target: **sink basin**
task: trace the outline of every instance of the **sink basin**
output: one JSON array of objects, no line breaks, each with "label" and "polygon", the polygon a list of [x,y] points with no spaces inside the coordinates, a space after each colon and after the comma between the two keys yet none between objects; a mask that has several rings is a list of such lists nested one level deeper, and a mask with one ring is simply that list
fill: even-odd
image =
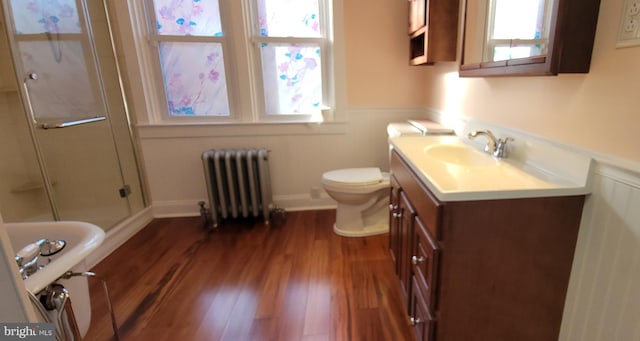
[{"label": "sink basin", "polygon": [[526,145],[529,150],[523,150],[523,156],[518,158],[497,159],[457,136],[402,136],[389,139],[392,147],[408,164],[420,179],[440,201],[482,200],[577,195],[589,193],[588,184],[591,162],[590,158],[551,146],[542,146],[540,150],[531,150],[539,145],[533,142]]},{"label": "sink basin", "polygon": [[81,276],[58,280],[65,272],[70,271],[81,273],[89,270],[85,260],[88,255],[101,245],[105,237],[104,231],[97,226],[86,222],[63,221],[55,222],[3,223],[15,254],[27,245],[44,238],[52,240],[66,240],[66,245],[61,251],[50,257],[40,256],[38,264],[45,266],[24,280],[25,287],[35,295],[55,281],[65,287],[70,294],[72,307],[80,334],[84,337],[89,329],[91,318],[91,307],[88,282],[87,277]]},{"label": "sink basin", "polygon": [[433,158],[439,161],[455,165],[467,167],[483,167],[496,166],[499,161],[490,156],[485,153],[476,150],[467,145],[447,144],[437,144],[433,145],[430,145],[424,148],[424,153]]},{"label": "sink basin", "polygon": [[[15,253],[25,246],[38,240],[44,238],[67,241],[66,248],[50,258],[51,262],[24,281],[26,288],[33,293],[39,292],[67,271],[82,263],[87,256],[101,244],[105,237],[104,230],[92,224],[83,222],[62,221],[60,222],[4,223],[5,227]],[[46,257],[41,257],[41,264],[47,264],[42,261]]]}]

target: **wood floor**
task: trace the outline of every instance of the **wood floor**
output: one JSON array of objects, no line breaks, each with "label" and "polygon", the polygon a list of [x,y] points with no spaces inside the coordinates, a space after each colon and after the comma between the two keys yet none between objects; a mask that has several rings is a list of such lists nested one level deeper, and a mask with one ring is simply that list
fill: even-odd
[{"label": "wood floor", "polygon": [[[293,341],[304,340],[414,340],[401,303],[399,283],[395,276],[388,253],[387,235],[362,238],[346,238],[335,235],[331,229],[336,215],[334,210],[288,212],[285,225],[271,227],[258,223],[227,223],[219,230],[209,233],[202,229],[199,217],[156,219],[93,269],[99,275],[106,277],[113,303],[121,340],[261,340]],[[105,298],[99,281],[91,279],[92,323],[85,341],[114,340]]]}]

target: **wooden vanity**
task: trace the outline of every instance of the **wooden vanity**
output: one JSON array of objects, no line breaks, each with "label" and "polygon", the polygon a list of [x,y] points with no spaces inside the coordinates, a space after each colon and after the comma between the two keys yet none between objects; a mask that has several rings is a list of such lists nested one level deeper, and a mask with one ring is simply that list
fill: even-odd
[{"label": "wooden vanity", "polygon": [[407,317],[414,328],[417,340],[452,341],[456,340],[507,341],[541,341],[558,339],[565,300],[585,195],[578,195],[450,201],[439,201],[402,155],[393,149],[390,158],[391,180],[389,249],[400,281],[407,308]]}]

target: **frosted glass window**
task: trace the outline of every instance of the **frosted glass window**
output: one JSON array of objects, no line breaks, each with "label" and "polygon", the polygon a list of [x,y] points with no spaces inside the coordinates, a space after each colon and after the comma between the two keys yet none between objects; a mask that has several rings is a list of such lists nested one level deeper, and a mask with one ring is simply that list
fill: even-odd
[{"label": "frosted glass window", "polygon": [[79,22],[77,5],[76,0],[32,0],[28,1],[22,0],[12,0],[11,6],[16,32],[20,34],[57,33],[82,33],[82,29]]},{"label": "frosted glass window", "polygon": [[270,37],[321,37],[321,31],[318,0],[257,0],[259,29],[261,36]]},{"label": "frosted glass window", "polygon": [[265,103],[267,114],[311,114],[319,112],[322,101],[322,79],[320,46],[277,45],[264,43],[261,47],[261,51],[265,97]]},{"label": "frosted glass window", "polygon": [[185,0],[181,1],[173,0],[153,0],[155,13],[157,33],[161,35],[171,35],[184,36],[188,35],[197,36],[223,36],[219,6],[218,0]]},{"label": "frosted glass window", "polygon": [[[329,83],[327,70],[332,69],[325,59],[331,61],[331,40],[328,34],[331,17],[323,12],[331,6],[328,0],[232,0],[228,2],[217,0],[146,0],[149,23],[153,28],[149,36],[152,45],[158,48],[159,64],[163,77],[168,116],[186,120],[190,117],[207,117],[203,121],[217,122],[268,120],[279,120],[273,116],[283,116],[282,121],[308,121],[320,116],[320,111],[331,98],[325,92]],[[238,30],[229,30],[227,26],[232,21],[236,22]],[[236,111],[238,107],[252,108],[242,112]]]},{"label": "frosted glass window", "polygon": [[318,115],[323,104],[323,86],[324,76],[323,71],[322,48],[326,43],[325,31],[321,24],[320,5],[319,0],[254,0],[257,7],[257,16],[254,20],[259,29],[254,39],[259,43],[259,56],[261,64],[264,94],[265,114],[270,115]]},{"label": "frosted glass window", "polygon": [[222,46],[218,43],[197,43],[163,42],[160,45],[160,56],[169,111],[171,116],[229,116],[229,109]]}]

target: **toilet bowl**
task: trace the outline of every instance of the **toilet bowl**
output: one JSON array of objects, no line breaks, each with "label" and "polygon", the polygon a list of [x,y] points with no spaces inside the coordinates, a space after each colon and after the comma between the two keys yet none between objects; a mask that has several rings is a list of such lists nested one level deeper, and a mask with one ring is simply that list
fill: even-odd
[{"label": "toilet bowl", "polygon": [[354,168],[334,170],[324,173],[322,177],[322,185],[329,196],[337,202],[336,221],[334,225],[334,232],[339,235],[350,237],[357,237],[374,235],[388,232],[388,213],[389,191],[390,186],[388,173],[381,172],[379,168],[369,167],[371,168]]}]

